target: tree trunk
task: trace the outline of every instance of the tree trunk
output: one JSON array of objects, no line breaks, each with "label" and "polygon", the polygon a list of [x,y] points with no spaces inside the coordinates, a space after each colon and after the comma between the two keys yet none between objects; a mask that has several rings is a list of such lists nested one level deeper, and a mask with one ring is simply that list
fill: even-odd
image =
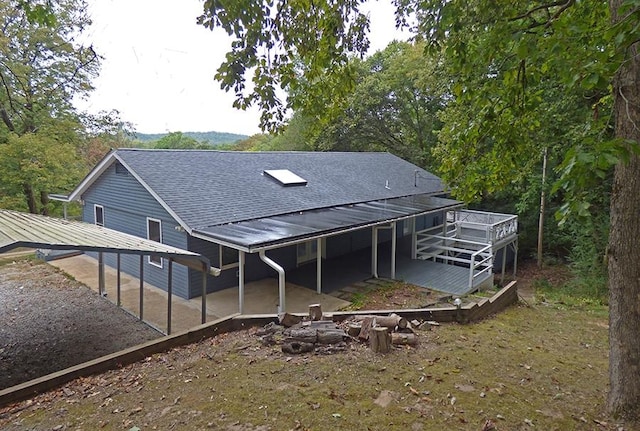
[{"label": "tree trunk", "polygon": [[31,184],[25,183],[23,185],[23,190],[27,203],[28,208],[30,213],[35,214],[37,214],[37,204],[36,199],[33,188]]},{"label": "tree trunk", "polygon": [[[640,343],[638,339],[640,332],[640,247],[637,242],[640,237],[640,162],[639,156],[632,154],[629,163],[620,163],[616,166],[611,201],[611,224],[608,250],[610,334],[610,355],[609,360],[610,390],[608,400],[608,407],[614,416],[630,420],[640,420]],[[640,43],[636,42],[627,50],[625,60],[621,65],[613,81],[615,124],[616,138],[640,142],[640,55],[639,51]],[[617,23],[621,18],[617,13],[624,0],[610,0],[610,7],[613,24]]]},{"label": "tree trunk", "polygon": [[375,353],[388,353],[390,350],[391,342],[391,337],[389,333],[385,327],[376,327],[371,330],[369,335],[370,341],[370,346],[371,350]]}]

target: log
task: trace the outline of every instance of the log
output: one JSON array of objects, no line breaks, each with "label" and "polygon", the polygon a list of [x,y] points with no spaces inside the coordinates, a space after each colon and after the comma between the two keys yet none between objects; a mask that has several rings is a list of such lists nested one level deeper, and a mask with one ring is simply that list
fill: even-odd
[{"label": "log", "polygon": [[362,320],[361,329],[359,334],[358,337],[359,338],[363,340],[368,340],[369,338],[369,334],[373,324],[375,317],[371,316],[369,316]]},{"label": "log", "polygon": [[281,348],[283,353],[295,354],[299,354],[314,351],[314,343],[309,343],[301,342],[291,340],[293,341],[287,341],[283,343]]},{"label": "log", "polygon": [[317,321],[322,320],[323,314],[321,308],[321,304],[312,304],[310,305],[309,306],[309,316],[312,321]]},{"label": "log", "polygon": [[279,322],[282,326],[286,327],[290,327],[295,325],[301,322],[302,321],[302,317],[290,314],[291,313],[282,313],[278,315]]},{"label": "log", "polygon": [[388,316],[375,316],[375,322],[377,326],[387,327],[390,330],[397,328],[405,329],[408,325],[407,320],[396,314],[392,314]]},{"label": "log", "polygon": [[386,327],[373,327],[369,335],[370,341],[370,346],[371,350],[375,353],[388,353],[390,350],[390,335]]},{"label": "log", "polygon": [[399,333],[395,332],[391,334],[391,343],[394,345],[409,345],[413,346],[417,345],[418,338],[415,334],[411,333]]},{"label": "log", "polygon": [[349,323],[347,332],[349,336],[354,337],[354,338],[359,336],[362,327],[362,323]]},{"label": "log", "polygon": [[285,334],[289,339],[294,340],[300,342],[313,343],[317,343],[317,329],[313,328],[292,328],[285,332]]},{"label": "log", "polygon": [[335,329],[317,329],[317,342],[320,344],[335,344],[339,343],[343,341],[346,334],[342,329],[337,328]]}]

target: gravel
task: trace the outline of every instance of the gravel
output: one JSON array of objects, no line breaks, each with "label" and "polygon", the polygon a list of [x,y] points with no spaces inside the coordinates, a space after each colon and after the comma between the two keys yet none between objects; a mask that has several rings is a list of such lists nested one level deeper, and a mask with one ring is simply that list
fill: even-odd
[{"label": "gravel", "polygon": [[29,260],[0,264],[0,390],[9,387],[162,336],[159,332],[129,314],[87,287],[72,279],[48,264]]}]

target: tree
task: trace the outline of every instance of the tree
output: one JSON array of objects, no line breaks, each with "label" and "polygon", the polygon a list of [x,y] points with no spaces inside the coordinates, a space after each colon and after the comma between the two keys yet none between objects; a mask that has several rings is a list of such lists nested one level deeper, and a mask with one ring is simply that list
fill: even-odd
[{"label": "tree", "polygon": [[[477,108],[474,117],[469,115],[444,119],[451,141],[464,146],[463,155],[483,150],[467,160],[480,177],[490,165],[513,164],[531,154],[532,139],[523,147],[518,143],[516,133],[545,128],[548,117],[532,114],[532,106],[545,100],[534,92],[547,85],[558,90],[560,96],[575,95],[580,88],[592,107],[591,117],[582,120],[582,139],[564,147],[563,181],[556,191],[566,193],[565,214],[589,212],[588,185],[603,181],[611,167],[615,166],[611,203],[611,226],[608,255],[610,299],[610,388],[608,402],[612,414],[631,420],[640,420],[640,345],[638,338],[640,331],[640,250],[635,243],[640,234],[640,162],[637,149],[640,138],[640,25],[640,3],[636,0],[610,0],[608,7],[604,2],[575,0],[540,2],[525,0],[498,2],[491,0],[393,0],[398,9],[397,23],[413,25],[417,36],[429,42],[432,49],[442,52],[445,64],[452,69],[452,96]],[[258,101],[268,121],[263,121],[263,126],[270,126],[282,116],[270,114],[281,105],[273,90],[277,84],[291,91],[288,106],[301,106],[347,94],[342,79],[319,81],[318,76],[335,77],[344,71],[349,53],[362,54],[367,45],[362,36],[368,25],[359,12],[360,1],[310,1],[223,2],[207,0],[201,22],[211,27],[220,26],[236,38],[232,50],[217,76],[225,89],[235,88],[241,104]],[[254,78],[258,89],[243,99],[244,76],[257,66]],[[608,116],[614,114],[614,140],[608,137]],[[344,35],[357,35],[355,40]]]},{"label": "tree", "polygon": [[[29,163],[52,168],[65,166],[60,160],[50,164],[44,158],[49,156],[68,157],[68,165],[73,166],[77,157],[74,151],[45,151],[43,145],[60,146],[60,150],[74,148],[78,142],[82,125],[72,106],[72,97],[82,96],[92,89],[91,80],[98,72],[99,58],[92,48],[80,46],[74,40],[90,22],[86,13],[86,4],[81,0],[60,0],[47,2],[45,10],[55,14],[55,19],[42,15],[39,4],[35,2],[18,2],[10,0],[0,0],[0,25],[2,29],[0,40],[0,147],[8,145],[19,151],[4,150],[1,154],[4,166],[17,169]],[[23,194],[26,207],[30,212],[48,212],[48,192],[56,183],[47,184],[15,171],[5,170],[1,172],[3,194],[13,196]],[[32,154],[32,148],[16,148],[22,146],[33,146],[37,144],[43,151]],[[13,183],[15,178],[21,178],[25,181],[19,187]],[[10,157],[32,157],[27,160],[6,160]],[[51,178],[56,178],[57,173],[66,176],[66,172],[50,172]]]},{"label": "tree", "polygon": [[438,73],[437,59],[424,54],[424,43],[393,42],[384,49],[363,60],[353,59],[356,76],[355,88],[346,98],[343,111],[324,121],[325,126],[317,138],[316,147],[323,150],[362,151],[388,151],[423,167],[433,169],[431,151],[438,140],[434,131],[442,127],[438,115],[445,105],[447,86]]},{"label": "tree", "polygon": [[185,135],[181,132],[172,132],[156,141],[152,148],[161,149],[210,149],[211,147],[208,143],[199,142],[195,139]]}]

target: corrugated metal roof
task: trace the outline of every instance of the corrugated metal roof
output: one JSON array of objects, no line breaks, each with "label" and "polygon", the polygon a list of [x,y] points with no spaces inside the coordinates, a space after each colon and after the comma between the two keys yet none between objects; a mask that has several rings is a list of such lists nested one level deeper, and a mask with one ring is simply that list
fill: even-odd
[{"label": "corrugated metal roof", "polygon": [[182,264],[202,270],[208,271],[210,267],[209,261],[205,256],[103,227],[82,222],[59,219],[45,216],[0,209],[0,253],[19,247],[40,248],[62,250],[100,251],[116,253],[160,256],[173,259]]},{"label": "corrugated metal roof", "polygon": [[198,236],[233,246],[238,246],[252,252],[262,249],[279,247],[286,244],[339,233],[368,226],[384,224],[410,217],[462,207],[465,203],[455,200],[426,195],[416,195],[368,202],[289,214],[236,223],[214,226],[194,231]]}]

